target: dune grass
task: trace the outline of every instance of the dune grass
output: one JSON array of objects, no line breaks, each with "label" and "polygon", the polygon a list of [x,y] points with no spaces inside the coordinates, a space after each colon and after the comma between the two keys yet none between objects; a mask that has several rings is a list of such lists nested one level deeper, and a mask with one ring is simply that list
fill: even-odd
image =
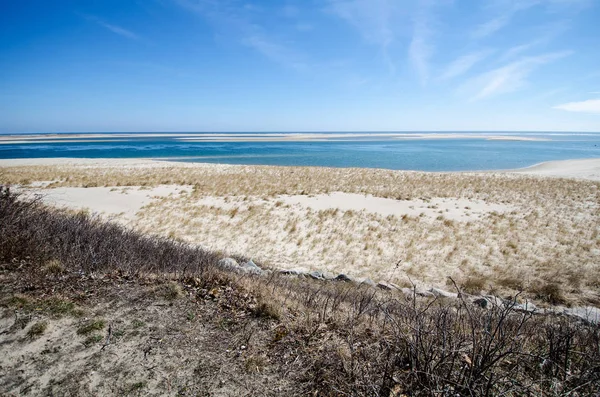
[{"label": "dune grass", "polygon": [[[142,210],[135,225],[140,230],[235,254],[247,255],[275,267],[312,269],[344,273],[405,284],[410,280],[419,283],[444,287],[449,275],[467,289],[507,295],[523,290],[532,298],[552,303],[600,303],[600,211],[600,183],[596,182],[502,174],[400,172],[387,170],[213,165],[158,162],[151,165],[127,166],[62,166],[3,167],[1,179],[7,182],[53,181],[49,186],[155,186],[161,184],[193,185],[192,194],[158,200]],[[443,212],[433,219],[417,216],[382,216],[372,213],[333,210],[317,211],[287,206],[279,197],[283,195],[310,195],[331,192],[359,193],[399,200],[445,198],[462,198],[506,205],[513,209],[507,212],[490,212],[473,221],[464,222],[448,219]],[[547,294],[544,290],[560,287],[559,293]]]}]

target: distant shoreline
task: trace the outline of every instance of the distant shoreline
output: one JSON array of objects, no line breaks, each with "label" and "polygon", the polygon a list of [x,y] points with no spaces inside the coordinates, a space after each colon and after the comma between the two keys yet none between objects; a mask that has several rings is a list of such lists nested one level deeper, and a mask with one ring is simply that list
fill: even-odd
[{"label": "distant shoreline", "polygon": [[366,140],[370,139],[387,140],[399,140],[464,139],[498,140],[507,141],[551,141],[548,137],[523,136],[543,133],[511,132],[500,133],[492,132],[475,132],[471,133],[451,132],[384,132],[364,133],[352,132],[344,133],[325,132],[321,133],[142,133],[138,134],[130,133],[113,133],[73,134],[69,133],[59,134],[22,134],[0,135],[0,144],[14,144],[76,142],[101,142],[133,139],[156,138],[167,138],[175,141],[190,142],[282,142],[323,141]]},{"label": "distant shoreline", "polygon": [[[150,167],[173,166],[183,167],[204,166],[214,166],[216,163],[190,162],[185,162],[145,158],[30,158],[26,159],[0,159],[0,167],[41,166],[68,165],[81,165],[91,167],[97,166],[102,167]],[[494,170],[449,171],[440,173],[487,173],[518,174],[551,177],[584,179],[596,181],[600,181],[600,158],[591,158],[587,159],[577,159],[549,161],[536,164],[526,167],[514,169]],[[399,172],[424,173],[438,173],[440,172],[405,170],[394,170]],[[238,165],[225,163],[221,165],[245,167],[252,167],[255,165]],[[319,168],[330,168],[328,167],[315,167]]]}]

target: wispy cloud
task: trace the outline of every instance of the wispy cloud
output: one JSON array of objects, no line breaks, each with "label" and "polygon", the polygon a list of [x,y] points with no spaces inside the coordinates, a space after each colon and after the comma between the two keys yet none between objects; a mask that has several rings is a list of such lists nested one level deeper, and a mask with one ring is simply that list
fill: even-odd
[{"label": "wispy cloud", "polygon": [[526,57],[499,68],[491,70],[469,80],[459,88],[459,92],[465,93],[471,97],[471,100],[479,100],[498,95],[516,91],[524,86],[528,83],[528,76],[538,68],[544,65],[570,55],[570,51],[552,53],[531,57]]},{"label": "wispy cloud", "polygon": [[496,17],[486,22],[481,24],[475,28],[472,35],[476,38],[482,38],[490,35],[498,31],[504,27],[509,23],[512,18],[512,13],[508,13]]},{"label": "wispy cloud", "polygon": [[493,51],[489,50],[481,50],[483,51],[474,52],[461,56],[449,64],[442,73],[440,80],[448,80],[462,75],[466,73],[477,64],[489,56]]},{"label": "wispy cloud", "polygon": [[93,22],[107,30],[113,33],[126,38],[133,40],[139,40],[142,38],[135,33],[129,30],[119,26],[112,24],[108,23],[97,17],[88,15],[84,17]]},{"label": "wispy cloud", "polygon": [[530,28],[529,29],[530,33],[526,37],[534,37],[534,39],[505,49],[499,61],[502,62],[508,61],[514,59],[535,48],[545,46],[552,42],[552,40],[559,36],[569,29],[572,22],[572,20],[559,18],[561,19]]},{"label": "wispy cloud", "polygon": [[395,0],[329,0],[328,11],[332,14],[354,27],[364,41],[377,47],[380,51],[383,60],[394,75],[397,61],[393,55],[406,38],[410,37],[406,54],[409,62],[417,74],[422,85],[426,84],[430,76],[431,60],[435,52],[436,47],[434,41],[437,32],[436,25],[437,20],[435,11],[438,6],[451,3],[451,0],[418,0],[410,2],[403,2]]},{"label": "wispy cloud", "polygon": [[588,100],[576,102],[571,102],[555,106],[554,109],[557,109],[571,112],[592,113],[596,114],[600,114],[600,99],[591,99],[593,100]]},{"label": "wispy cloud", "polygon": [[242,38],[242,43],[247,46],[254,49],[269,59],[285,66],[298,70],[304,70],[308,68],[308,66],[295,51],[292,50],[285,46],[279,44],[268,39],[264,36],[258,33]]},{"label": "wispy cloud", "polygon": [[392,26],[393,3],[388,0],[331,0],[329,10],[332,13],[352,25],[357,29],[364,39],[371,43],[384,48],[390,45],[393,41],[395,36]]},{"label": "wispy cloud", "polygon": [[514,46],[509,48],[505,50],[503,55],[501,56],[500,61],[506,61],[511,60],[517,57],[538,45],[540,43],[539,39],[531,42]]},{"label": "wispy cloud", "polygon": [[452,4],[452,1],[444,0],[419,0],[417,8],[413,16],[413,33],[408,52],[409,59],[418,75],[422,85],[426,85],[430,77],[431,61],[436,50],[435,39],[439,32],[438,19],[437,15],[440,6]]},{"label": "wispy cloud", "polygon": [[541,3],[543,0],[492,0],[487,3],[488,4],[487,8],[491,10],[494,15],[488,20],[482,23],[473,30],[472,37],[479,39],[492,35],[510,24],[515,15],[520,12],[528,9]]},{"label": "wispy cloud", "polygon": [[429,62],[434,50],[434,45],[430,42],[434,32],[431,26],[430,4],[421,0],[419,8],[414,18],[413,36],[409,48],[409,59],[416,71],[422,84],[426,84],[429,77],[429,71],[430,67]]},{"label": "wispy cloud", "polygon": [[[545,12],[555,14],[566,20],[572,16],[579,13],[589,7],[593,6],[594,0],[487,0],[484,8],[489,14],[488,20],[478,25],[472,32],[472,37],[476,39],[482,39],[495,33],[509,26],[518,14],[525,12],[535,7],[542,7]],[[554,34],[563,28],[557,27],[553,27]]]},{"label": "wispy cloud", "polygon": [[[284,41],[277,39],[261,25],[255,22],[254,17],[262,12],[261,8],[248,4],[240,7],[236,1],[228,0],[173,0],[175,4],[209,21],[214,27],[216,31],[220,32],[247,47],[256,51],[270,60],[283,66],[299,70],[306,69],[308,65],[303,56],[292,48]],[[279,14],[291,18],[299,13],[298,9],[290,6],[279,9]]]},{"label": "wispy cloud", "polygon": [[343,20],[355,28],[365,41],[375,46],[380,50],[383,60],[393,74],[395,71],[395,65],[389,54],[389,48],[397,37],[393,27],[395,26],[393,19],[396,9],[395,3],[390,0],[329,0],[329,4],[328,11],[332,14]]}]

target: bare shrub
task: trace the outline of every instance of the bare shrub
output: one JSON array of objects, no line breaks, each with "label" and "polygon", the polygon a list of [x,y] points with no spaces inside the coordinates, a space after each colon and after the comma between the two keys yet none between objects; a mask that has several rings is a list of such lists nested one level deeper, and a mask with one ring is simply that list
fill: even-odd
[{"label": "bare shrub", "polygon": [[44,207],[39,200],[20,200],[19,195],[11,192],[8,188],[0,187],[0,260],[10,261],[16,259],[35,260],[42,263],[56,261],[66,268],[72,271],[78,270],[86,272],[117,270],[132,274],[153,273],[171,274],[181,276],[188,274],[200,274],[218,262],[218,255],[182,242],[158,237],[147,237],[118,225],[104,222],[99,218],[83,213],[72,214],[51,209]]}]

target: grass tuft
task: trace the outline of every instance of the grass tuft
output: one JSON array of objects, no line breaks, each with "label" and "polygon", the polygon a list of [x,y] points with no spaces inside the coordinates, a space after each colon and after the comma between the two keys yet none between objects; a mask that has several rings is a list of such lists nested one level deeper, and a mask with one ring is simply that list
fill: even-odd
[{"label": "grass tuft", "polygon": [[161,289],[161,293],[164,298],[168,300],[175,300],[183,296],[184,296],[184,291],[182,287],[176,282],[172,281],[170,281]]},{"label": "grass tuft", "polygon": [[27,337],[31,339],[34,339],[40,337],[46,330],[49,324],[45,321],[41,321],[35,323],[31,326],[27,332]]},{"label": "grass tuft", "polygon": [[96,334],[95,334],[88,336],[83,342],[83,344],[87,347],[92,346],[90,345],[96,344],[103,340],[104,339],[102,335]]},{"label": "grass tuft", "polygon": [[260,302],[253,311],[254,315],[260,318],[264,318],[278,320],[281,318],[281,312],[279,308],[275,304],[267,302]]},{"label": "grass tuft", "polygon": [[94,319],[96,320],[91,320],[77,329],[77,334],[80,335],[87,335],[93,332],[103,330],[106,324],[105,320],[101,319]]},{"label": "grass tuft", "polygon": [[564,304],[568,302],[564,295],[562,287],[558,284],[553,282],[548,282],[550,283],[545,283],[540,286],[536,288],[536,297],[550,304],[555,305]]},{"label": "grass tuft", "polygon": [[131,324],[134,329],[137,329],[145,326],[146,324],[146,323],[137,319],[134,319]]},{"label": "grass tuft", "polygon": [[485,290],[487,282],[487,278],[484,276],[475,274],[468,277],[463,283],[461,287],[463,291],[469,294],[473,294],[475,295],[480,293]]},{"label": "grass tuft", "polygon": [[76,306],[73,302],[66,300],[58,298],[51,298],[41,302],[41,307],[52,315],[56,317],[71,316],[79,316],[82,314],[80,310],[78,310]]},{"label": "grass tuft", "polygon": [[54,274],[60,274],[65,272],[66,270],[65,266],[58,260],[54,259],[47,262],[44,266],[44,270],[49,273]]}]

